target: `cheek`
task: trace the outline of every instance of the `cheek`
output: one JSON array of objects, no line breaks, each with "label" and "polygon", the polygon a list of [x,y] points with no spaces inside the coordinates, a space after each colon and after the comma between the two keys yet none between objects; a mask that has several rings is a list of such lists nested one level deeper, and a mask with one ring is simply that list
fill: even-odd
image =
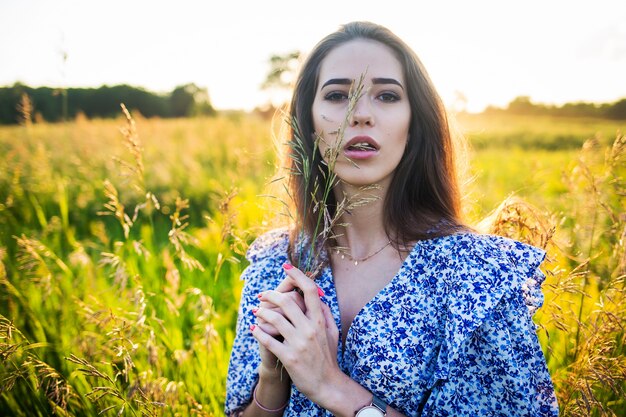
[{"label": "cheek", "polygon": [[403,146],[407,142],[409,135],[411,118],[410,114],[404,114],[399,117],[396,124],[397,128],[395,134],[399,141],[403,142]]},{"label": "cheek", "polygon": [[407,144],[409,137],[409,122],[403,123],[400,120],[394,127],[393,129],[389,131],[388,137],[389,143],[393,143],[394,152],[400,156],[404,154]]},{"label": "cheek", "polygon": [[345,109],[343,109],[339,106],[332,106],[322,100],[315,99],[311,111],[314,129],[319,133],[323,132],[325,140],[334,140],[331,132],[336,132],[345,118]]},{"label": "cheek", "polygon": [[392,119],[388,120],[389,131],[389,135],[390,139],[401,141],[405,142],[408,138],[410,125],[410,119],[405,117],[397,117]]},{"label": "cheek", "polygon": [[320,102],[316,99],[313,103],[311,110],[313,125],[315,132],[322,132],[325,128],[324,124],[324,120],[322,117],[323,113],[323,107]]},{"label": "cheek", "polygon": [[339,123],[335,122],[332,118],[324,113],[313,115],[313,123],[315,131],[313,133],[313,138],[319,140],[319,149],[322,151],[336,143],[338,137],[337,132],[340,126]]}]

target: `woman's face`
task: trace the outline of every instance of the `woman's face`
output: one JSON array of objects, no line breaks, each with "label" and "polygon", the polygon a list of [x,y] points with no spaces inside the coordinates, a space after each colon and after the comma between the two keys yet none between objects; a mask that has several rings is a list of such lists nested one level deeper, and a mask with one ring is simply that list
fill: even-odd
[{"label": "woman's face", "polygon": [[[409,133],[411,113],[402,66],[391,50],[383,44],[372,40],[356,39],[341,45],[330,52],[321,63],[318,85],[312,109],[313,124],[317,135],[321,135],[320,150],[323,156],[328,146],[340,146],[339,155],[335,164],[335,171],[342,182],[357,186],[376,184],[384,188],[389,184],[404,152]],[[346,119],[349,100],[348,96],[352,82],[356,84],[364,74],[362,95],[356,103],[354,110],[347,122],[342,142],[338,144],[337,130]]]}]

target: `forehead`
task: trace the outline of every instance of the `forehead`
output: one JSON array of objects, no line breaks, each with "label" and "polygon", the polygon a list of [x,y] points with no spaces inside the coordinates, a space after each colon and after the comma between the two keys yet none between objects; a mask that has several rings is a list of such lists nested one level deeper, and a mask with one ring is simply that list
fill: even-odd
[{"label": "forehead", "polygon": [[402,66],[391,48],[379,42],[365,39],[355,39],[340,45],[328,53],[321,63],[319,77],[320,82],[332,78],[346,78],[357,79],[361,74],[366,73],[366,80],[375,77],[391,77],[396,79],[402,83],[404,83]]}]

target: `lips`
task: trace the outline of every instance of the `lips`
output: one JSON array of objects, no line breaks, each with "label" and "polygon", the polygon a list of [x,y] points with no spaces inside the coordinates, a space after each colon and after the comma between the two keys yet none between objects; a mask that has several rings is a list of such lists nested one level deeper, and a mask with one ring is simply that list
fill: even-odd
[{"label": "lips", "polygon": [[344,155],[350,159],[366,159],[375,156],[378,152],[380,148],[379,144],[372,138],[368,136],[356,136],[347,142],[344,147]]},{"label": "lips", "polygon": [[356,136],[346,143],[343,150],[349,151],[347,150],[364,151],[378,151],[380,147],[376,141],[372,138],[368,136]]}]

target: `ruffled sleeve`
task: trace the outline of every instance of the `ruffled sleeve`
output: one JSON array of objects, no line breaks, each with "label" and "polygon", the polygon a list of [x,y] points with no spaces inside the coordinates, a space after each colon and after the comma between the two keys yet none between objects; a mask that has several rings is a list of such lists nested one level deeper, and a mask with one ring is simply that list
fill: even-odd
[{"label": "ruffled sleeve", "polygon": [[225,410],[226,415],[230,415],[246,406],[250,402],[252,391],[258,380],[258,368],[260,361],[258,344],[248,329],[255,319],[250,310],[258,305],[257,293],[275,288],[284,278],[284,273],[281,266],[287,259],[288,236],[286,230],[276,230],[263,235],[256,239],[250,246],[245,257],[251,264],[242,272],[241,279],[245,281],[241,296],[236,327],[236,334],[228,368]]},{"label": "ruffled sleeve", "polygon": [[558,416],[558,408],[551,380],[531,316],[543,303],[540,285],[545,277],[538,268],[546,255],[542,250],[501,237],[468,235],[459,240],[454,248],[455,257],[453,272],[446,277],[448,289],[447,293],[444,338],[430,385],[430,394],[424,404],[421,416]]}]

